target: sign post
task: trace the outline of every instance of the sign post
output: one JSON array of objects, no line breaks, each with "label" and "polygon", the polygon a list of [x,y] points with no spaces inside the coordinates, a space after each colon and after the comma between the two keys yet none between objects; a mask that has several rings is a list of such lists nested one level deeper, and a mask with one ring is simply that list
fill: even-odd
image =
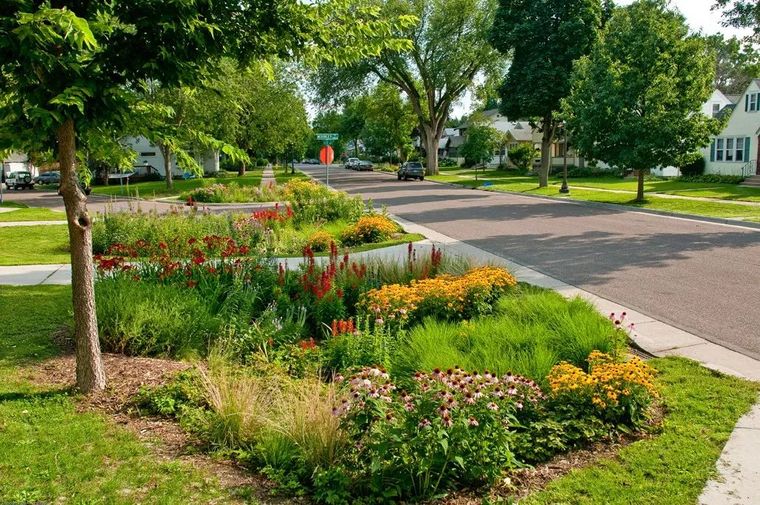
[{"label": "sign post", "polygon": [[339,137],[339,133],[316,133],[316,140],[323,140],[324,146],[320,151],[320,161],[325,164],[326,176],[326,184],[329,185],[329,167],[334,159],[334,152],[331,146],[331,142],[337,141]]}]

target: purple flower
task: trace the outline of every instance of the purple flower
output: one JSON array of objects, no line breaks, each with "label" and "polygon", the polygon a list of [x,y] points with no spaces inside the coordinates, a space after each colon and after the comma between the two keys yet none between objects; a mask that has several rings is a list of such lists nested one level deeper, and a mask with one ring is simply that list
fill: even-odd
[{"label": "purple flower", "polygon": [[497,411],[499,410],[499,406],[495,403],[494,402],[490,402],[487,406],[488,409],[490,410]]}]

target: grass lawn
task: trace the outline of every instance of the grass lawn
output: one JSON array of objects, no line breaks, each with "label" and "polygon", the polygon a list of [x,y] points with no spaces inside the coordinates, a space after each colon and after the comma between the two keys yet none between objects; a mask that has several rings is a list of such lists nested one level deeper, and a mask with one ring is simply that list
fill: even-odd
[{"label": "grass lawn", "polygon": [[60,502],[65,503],[202,503],[231,501],[230,493],[219,488],[214,478],[177,461],[160,461],[132,434],[98,413],[78,413],[70,391],[36,386],[26,379],[26,367],[58,353],[50,338],[51,331],[70,323],[70,288],[62,286],[17,287],[0,289],[0,306],[7,307],[33,304],[35,317],[10,317],[7,311],[0,317],[3,333],[0,342],[0,455],[0,503]]},{"label": "grass lawn", "polygon": [[[42,221],[65,221],[66,219],[64,212],[43,208],[18,207],[18,210],[7,212],[0,212],[0,222]],[[6,208],[6,205],[1,206]]]},{"label": "grass lawn", "polygon": [[309,177],[298,169],[294,174],[291,174],[289,169],[283,170],[278,167],[274,169],[275,177],[277,184],[284,184],[293,179],[298,180],[305,179],[309,179]]},{"label": "grass lawn", "polygon": [[38,226],[8,227],[0,227],[0,265],[49,264],[61,264],[70,262],[68,231],[66,225],[40,225]]},{"label": "grass lawn", "polygon": [[590,467],[575,471],[553,482],[543,491],[533,495],[521,502],[526,505],[551,504],[640,504],[686,505],[695,503],[708,479],[715,474],[715,463],[736,422],[758,399],[758,384],[718,374],[700,366],[694,362],[678,358],[667,358],[650,361],[660,372],[659,379],[667,412],[662,433],[655,438],[634,443],[622,449],[615,458],[602,461]]},{"label": "grass lawn", "polygon": [[[580,178],[569,180],[571,191],[567,198],[571,199],[631,206],[647,209],[722,218],[740,218],[750,220],[760,220],[760,206],[755,207],[720,201],[699,201],[659,197],[657,193],[716,198],[726,194],[728,200],[756,201],[760,202],[760,190],[733,185],[700,183],[685,183],[670,181],[646,181],[647,200],[643,203],[634,203],[636,181],[610,178]],[[434,181],[454,183],[465,187],[514,192],[555,197],[561,197],[558,191],[561,181],[553,177],[548,188],[538,189],[536,177],[516,175],[491,169],[479,172],[477,182],[473,170],[451,169],[443,169],[441,175],[428,177]],[[584,189],[585,187],[626,192],[618,193],[593,189]],[[483,188],[484,181],[492,184]]]},{"label": "grass lawn", "polygon": [[118,184],[106,186],[93,186],[92,190],[94,194],[118,196],[130,196],[148,199],[172,196],[177,196],[202,186],[220,183],[224,184],[235,183],[242,186],[259,186],[261,182],[262,172],[259,168],[255,170],[247,171],[245,176],[239,177],[232,175],[221,177],[208,177],[185,180],[181,178],[174,179],[174,187],[172,191],[167,190],[165,181],[148,181],[129,184],[129,189],[121,188]]}]

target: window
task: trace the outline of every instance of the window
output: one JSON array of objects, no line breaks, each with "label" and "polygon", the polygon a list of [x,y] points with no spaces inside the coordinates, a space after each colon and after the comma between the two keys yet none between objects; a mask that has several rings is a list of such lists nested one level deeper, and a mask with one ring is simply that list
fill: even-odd
[{"label": "window", "polygon": [[712,106],[712,113],[713,117],[717,116],[717,115],[720,111],[720,103],[713,103]]},{"label": "window", "polygon": [[732,138],[727,138],[725,142],[726,142],[725,147],[725,160],[728,161],[733,161],[734,149],[734,139]]},{"label": "window", "polygon": [[746,159],[749,146],[749,139],[744,137],[729,137],[727,138],[716,138],[714,144],[714,158],[711,154],[711,161],[740,162],[748,161]]},{"label": "window", "polygon": [[745,139],[743,138],[737,138],[736,140],[736,144],[735,161],[739,162],[744,161],[744,145]]},{"label": "window", "polygon": [[754,93],[749,95],[749,112],[753,112],[758,110],[758,98],[760,95],[760,93]]},{"label": "window", "polygon": [[724,157],[723,158],[724,143],[724,139],[720,138],[718,138],[716,144],[716,161],[723,161]]}]

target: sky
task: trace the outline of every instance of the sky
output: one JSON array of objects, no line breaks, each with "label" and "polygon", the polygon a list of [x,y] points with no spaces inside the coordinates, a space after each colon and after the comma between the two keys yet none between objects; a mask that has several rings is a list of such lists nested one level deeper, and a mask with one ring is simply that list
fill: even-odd
[{"label": "sky", "polygon": [[[710,10],[715,0],[671,0],[671,6],[681,12],[686,18],[687,22],[694,32],[701,31],[708,35],[712,34],[721,33],[727,37],[736,36],[740,37],[748,34],[747,30],[739,30],[721,25],[721,16],[720,12]],[[461,117],[462,115],[470,112],[472,107],[471,96],[465,96],[461,101],[452,108],[452,117]],[[617,4],[622,6],[631,4],[635,0],[616,0]]]}]

